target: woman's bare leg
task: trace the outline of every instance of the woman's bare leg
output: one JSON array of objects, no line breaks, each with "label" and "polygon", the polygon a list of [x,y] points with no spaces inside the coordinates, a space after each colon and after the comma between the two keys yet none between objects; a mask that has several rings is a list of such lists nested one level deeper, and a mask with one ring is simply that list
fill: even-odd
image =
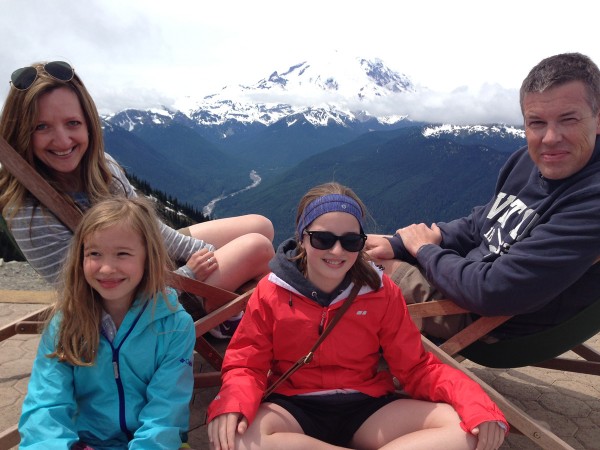
[{"label": "woman's bare leg", "polygon": [[273,226],[270,220],[263,216],[255,214],[212,220],[196,224],[189,227],[189,231],[192,237],[202,240],[213,245],[218,249],[237,238],[246,234],[253,233],[257,233],[265,236],[268,240],[272,241],[274,236],[274,231]]},{"label": "woman's bare leg", "polygon": [[370,449],[393,450],[397,449],[408,450],[421,449],[425,450],[434,449],[455,450],[474,449],[477,444],[477,438],[461,429],[459,416],[450,405],[409,399],[402,399],[393,402],[380,409],[364,422],[354,435],[351,444],[354,448],[366,450]]},{"label": "woman's bare leg", "polygon": [[[216,269],[203,281],[209,284],[220,287],[227,290],[234,291],[250,280],[258,280],[269,272],[268,264],[274,255],[274,250],[271,241],[262,234],[253,233],[244,235],[231,241],[214,252],[214,258],[216,262]],[[205,304],[207,312],[214,310],[216,306]]]},{"label": "woman's bare leg", "polygon": [[230,290],[234,290],[246,282],[253,279],[258,279],[269,272],[268,263],[274,255],[274,250],[271,241],[262,235],[255,233],[241,236],[224,245],[214,252],[215,257],[218,268],[206,278],[205,282]]}]

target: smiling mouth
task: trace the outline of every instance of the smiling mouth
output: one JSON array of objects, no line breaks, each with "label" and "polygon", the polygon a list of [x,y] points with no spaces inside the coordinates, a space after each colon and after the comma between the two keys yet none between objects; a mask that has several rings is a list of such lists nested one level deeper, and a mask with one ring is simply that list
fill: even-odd
[{"label": "smiling mouth", "polygon": [[112,288],[117,286],[120,284],[122,280],[120,279],[111,279],[109,280],[98,280],[98,283],[104,288]]},{"label": "smiling mouth", "polygon": [[62,156],[66,156],[74,152],[75,148],[76,147],[73,147],[65,151],[61,152],[53,150],[52,150],[49,152],[59,157]]},{"label": "smiling mouth", "polygon": [[546,153],[542,153],[541,158],[546,161],[551,161],[560,160],[568,156],[568,152],[550,152]]},{"label": "smiling mouth", "polygon": [[324,262],[331,265],[340,265],[344,263],[344,261],[338,260],[329,260],[325,259]]}]

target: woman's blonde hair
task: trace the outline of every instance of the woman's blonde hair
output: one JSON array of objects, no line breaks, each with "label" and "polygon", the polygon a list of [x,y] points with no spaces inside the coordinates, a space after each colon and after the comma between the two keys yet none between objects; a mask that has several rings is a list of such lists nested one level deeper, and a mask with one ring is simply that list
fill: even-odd
[{"label": "woman's blonde hair", "polygon": [[[350,188],[335,182],[329,182],[311,188],[301,199],[298,206],[295,223],[297,227],[307,206],[319,198],[333,194],[337,194],[346,196],[354,200],[360,207],[363,219],[366,219],[366,207],[356,194]],[[379,289],[381,282],[379,275],[368,261],[368,257],[362,249],[358,254],[357,260],[348,272],[354,284],[363,285],[367,285],[375,290]],[[297,253],[295,259],[298,263],[300,270],[306,274],[306,251],[302,243],[303,238],[296,233]]]},{"label": "woman's blonde hair", "polygon": [[134,297],[140,301],[155,301],[159,292],[165,295],[172,263],[168,256],[154,207],[149,201],[142,198],[116,198],[101,201],[89,209],[84,215],[72,239],[62,273],[62,285],[54,313],[59,316],[60,324],[56,339],[55,352],[46,356],[54,357],[72,364],[85,366],[94,364],[99,344],[102,308],[99,294],[86,282],[83,269],[84,245],[92,234],[121,224],[138,234],[143,240],[146,250],[144,273]]},{"label": "woman's blonde hair", "polygon": [[[39,173],[70,203],[74,204],[73,199],[62,190],[53,171],[36,158],[33,151],[32,138],[38,116],[38,101],[41,96],[58,88],[67,88],[76,94],[82,108],[89,135],[89,145],[81,160],[80,183],[92,204],[101,199],[110,196],[112,177],[105,158],[101,122],[95,103],[76,73],[70,81],[65,82],[53,78],[45,72],[43,62],[31,64],[37,69],[37,78],[28,90],[21,90],[11,87],[4,104],[0,119],[0,135]],[[0,210],[8,222],[23,205],[27,196],[27,190],[8,169],[0,167]]]}]

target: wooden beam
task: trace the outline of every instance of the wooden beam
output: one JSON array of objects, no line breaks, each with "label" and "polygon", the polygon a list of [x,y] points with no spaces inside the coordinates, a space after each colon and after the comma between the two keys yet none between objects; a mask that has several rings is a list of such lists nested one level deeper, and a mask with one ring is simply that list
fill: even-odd
[{"label": "wooden beam", "polygon": [[36,304],[50,304],[55,302],[56,298],[56,291],[50,290],[43,291],[27,290],[0,290],[0,303],[14,303],[25,304],[29,303]]}]

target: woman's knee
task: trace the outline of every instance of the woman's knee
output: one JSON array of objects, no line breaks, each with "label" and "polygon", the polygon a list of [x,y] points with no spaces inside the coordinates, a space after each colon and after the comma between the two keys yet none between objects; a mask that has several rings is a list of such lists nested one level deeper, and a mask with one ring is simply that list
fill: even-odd
[{"label": "woman's knee", "polygon": [[273,240],[274,236],[274,228],[271,220],[264,216],[257,214],[249,214],[244,217],[245,221],[249,224],[249,229],[264,236],[271,241]]},{"label": "woman's knee", "polygon": [[274,256],[274,248],[271,240],[262,234],[258,233],[250,233],[241,237],[248,249],[247,254],[253,259],[257,261],[268,261]]}]

